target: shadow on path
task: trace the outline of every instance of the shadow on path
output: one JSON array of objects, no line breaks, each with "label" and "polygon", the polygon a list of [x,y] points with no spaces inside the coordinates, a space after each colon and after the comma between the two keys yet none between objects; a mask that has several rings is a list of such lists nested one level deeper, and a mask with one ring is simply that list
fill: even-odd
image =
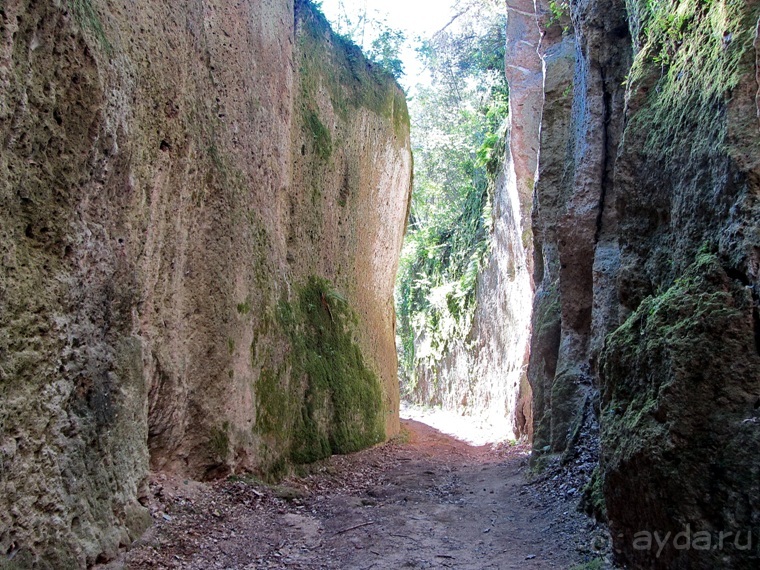
[{"label": "shadow on path", "polygon": [[571,568],[582,561],[576,546],[585,542],[586,519],[575,512],[574,505],[545,499],[524,482],[527,468],[526,447],[474,447],[416,421],[402,420],[405,438],[349,456],[336,456],[311,468],[310,473],[273,488],[248,480],[228,480],[212,484],[191,484],[157,473],[152,484],[155,526],[124,558],[121,568],[252,569],[287,569],[327,568],[340,570],[420,568],[501,569]]}]

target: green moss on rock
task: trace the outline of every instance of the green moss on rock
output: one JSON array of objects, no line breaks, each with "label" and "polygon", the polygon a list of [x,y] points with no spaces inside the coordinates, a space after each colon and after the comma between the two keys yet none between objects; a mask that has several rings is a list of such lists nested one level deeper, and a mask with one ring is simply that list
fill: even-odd
[{"label": "green moss on rock", "polygon": [[[608,337],[601,361],[603,396],[601,420],[602,450],[601,465],[605,503],[613,533],[625,547],[636,532],[648,529],[677,533],[689,526],[701,529],[750,528],[754,524],[751,513],[759,511],[760,483],[757,458],[760,453],[760,432],[753,427],[758,415],[756,408],[760,359],[755,344],[752,294],[740,281],[732,279],[717,257],[709,253],[700,253],[688,270],[661,295],[647,298],[620,328]],[[746,552],[709,553],[669,549],[662,551],[659,568],[719,567],[745,568]],[[625,562],[639,568],[650,563],[649,553],[627,550]]]},{"label": "green moss on rock", "polygon": [[285,384],[283,375],[264,368],[255,387],[257,402],[257,418],[256,423],[257,429],[261,434],[287,436],[291,434],[291,422],[297,406],[297,398]]},{"label": "green moss on rock", "polygon": [[604,482],[603,474],[598,465],[594,470],[588,483],[584,488],[582,492],[581,506],[588,515],[594,517],[598,520],[607,521],[607,514],[603,488]]},{"label": "green moss on rock", "polygon": [[113,48],[107,37],[100,18],[93,6],[91,0],[68,0],[68,5],[73,12],[77,22],[82,29],[90,30],[105,51],[109,54],[112,52]]},{"label": "green moss on rock", "polygon": [[305,118],[305,122],[308,130],[311,134],[313,144],[317,155],[324,160],[328,160],[332,153],[332,138],[329,130],[324,125],[317,114],[312,111],[308,111]]},{"label": "green moss on rock", "polygon": [[224,462],[228,456],[230,451],[230,443],[229,432],[230,426],[228,422],[224,422],[221,427],[213,429],[209,437],[209,447],[216,461]]},{"label": "green moss on rock", "polygon": [[553,452],[560,453],[568,449],[569,445],[576,439],[581,428],[585,407],[584,400],[585,396],[580,386],[583,375],[579,371],[572,369],[556,374],[551,387],[551,440],[550,445]]},{"label": "green moss on rock", "polygon": [[561,334],[561,310],[557,283],[553,285],[536,297],[533,316],[533,349],[531,353],[528,377],[533,394],[534,416],[537,420],[534,424],[534,451],[531,458],[532,465],[537,468],[539,457],[543,454],[559,448],[553,444],[552,430],[553,418],[552,398],[553,386],[557,367],[558,353]]},{"label": "green moss on rock", "polygon": [[632,118],[630,128],[644,134],[647,153],[669,159],[682,154],[684,145],[689,144],[692,157],[722,152],[726,133],[725,109],[733,88],[737,86],[742,74],[740,62],[752,48],[756,15],[752,14],[743,0],[628,0],[638,50],[628,78],[631,91],[646,99],[644,106]]},{"label": "green moss on rock", "polygon": [[296,303],[281,302],[277,312],[278,321],[290,342],[290,385],[285,384],[285,376],[264,372],[256,386],[258,416],[256,428],[259,433],[287,444],[289,458],[296,463],[309,463],[336,453],[354,452],[384,440],[383,396],[377,375],[366,364],[353,332],[358,320],[342,295],[335,291],[329,282],[313,276],[300,288]]}]

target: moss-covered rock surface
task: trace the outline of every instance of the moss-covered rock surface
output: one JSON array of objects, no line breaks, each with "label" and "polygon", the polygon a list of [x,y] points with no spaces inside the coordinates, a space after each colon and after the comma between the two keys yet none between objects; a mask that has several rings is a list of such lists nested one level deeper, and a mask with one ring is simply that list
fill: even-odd
[{"label": "moss-covered rock surface", "polygon": [[385,437],[384,426],[382,388],[376,374],[368,368],[355,338],[357,317],[345,298],[324,279],[312,277],[303,285],[295,303],[282,302],[278,308],[278,318],[291,342],[289,386],[283,385],[285,378],[268,373],[263,374],[257,388],[258,419],[256,429],[261,433],[289,446],[287,458],[297,463],[309,463],[336,453],[349,453],[382,441]]},{"label": "moss-covered rock surface", "polygon": [[[536,397],[536,464],[549,452],[574,453],[576,421],[590,401],[602,429],[600,468],[587,480],[586,509],[609,521],[615,556],[630,568],[753,568],[758,561],[758,409],[760,405],[759,335],[760,239],[759,223],[760,140],[757,72],[760,5],[757,1],[702,0],[569,2],[570,17],[562,31],[552,19],[550,2],[540,3],[545,93],[539,173],[535,195],[534,230],[537,252],[536,275],[541,283],[535,309],[530,375]],[[546,336],[546,310],[553,287],[558,291],[558,332]],[[748,531],[754,548],[745,548]],[[666,545],[655,544],[655,531]]]},{"label": "moss-covered rock surface", "polygon": [[[760,432],[759,389],[760,359],[755,342],[752,294],[742,283],[729,277],[715,256],[703,253],[682,277],[660,296],[648,298],[609,339],[603,356],[602,453],[601,464],[607,512],[614,532],[623,534],[630,545],[641,532],[679,533],[690,527],[693,532],[709,532],[714,545],[718,543],[720,532],[750,532],[757,538],[760,489]],[[740,550],[747,543],[744,538],[735,546],[736,533],[723,550],[677,549],[672,542],[660,552],[661,563],[671,568],[719,567],[725,559],[733,560],[731,568],[750,568],[753,553]],[[624,554],[630,563],[644,567],[653,552],[631,549]]]}]

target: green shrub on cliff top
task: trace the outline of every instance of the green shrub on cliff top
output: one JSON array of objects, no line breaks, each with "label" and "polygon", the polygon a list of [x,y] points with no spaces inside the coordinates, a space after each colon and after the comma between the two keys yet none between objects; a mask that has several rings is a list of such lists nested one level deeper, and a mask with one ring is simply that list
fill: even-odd
[{"label": "green shrub on cliff top", "polygon": [[[322,90],[327,89],[334,111],[344,118],[348,118],[353,108],[364,107],[391,119],[398,135],[403,136],[410,122],[405,97],[388,70],[370,59],[350,38],[335,33],[317,6],[307,0],[297,0],[296,7],[298,25],[297,36],[300,59],[299,63],[300,70],[299,77],[302,103],[306,109],[313,110],[316,101],[320,100]],[[331,48],[325,50],[325,43]]]},{"label": "green shrub on cliff top", "polygon": [[[400,55],[406,40],[405,34],[401,31],[393,28],[387,23],[387,17],[377,11],[373,13],[368,12],[366,3],[362,5],[358,3],[351,4],[341,2],[338,6],[338,11],[332,23],[337,34],[346,41],[359,47],[370,61],[386,72],[398,79],[404,74],[403,64]],[[317,3],[311,2],[321,9],[321,2]]]}]

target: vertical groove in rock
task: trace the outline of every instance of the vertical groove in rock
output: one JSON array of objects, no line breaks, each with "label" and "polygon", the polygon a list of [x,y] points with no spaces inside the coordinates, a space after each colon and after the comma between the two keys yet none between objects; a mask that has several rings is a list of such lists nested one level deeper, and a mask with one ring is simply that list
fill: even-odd
[{"label": "vertical groove in rock", "polygon": [[[591,494],[605,505],[620,561],[637,568],[753,567],[755,554],[736,549],[702,552],[665,547],[658,555],[632,547],[636,532],[755,528],[757,465],[747,458],[757,456],[760,437],[757,430],[758,342],[757,294],[759,258],[757,190],[760,170],[758,116],[758,2],[721,1],[708,7],[685,1],[666,4],[593,0],[571,3],[575,71],[572,114],[554,87],[568,72],[557,64],[555,43],[561,24],[545,25],[544,49],[545,87],[534,223],[537,253],[544,266],[535,302],[530,377],[536,397],[536,441],[533,462],[541,466],[549,451],[560,452],[573,443],[578,423],[583,421],[584,395],[600,391],[601,459]],[[666,23],[681,21],[677,32]]]},{"label": "vertical groove in rock", "polygon": [[595,244],[599,242],[602,233],[605,208],[608,204],[606,202],[608,188],[611,186],[612,182],[608,177],[612,168],[610,162],[609,145],[610,141],[609,130],[609,124],[612,119],[611,99],[612,97],[607,88],[607,81],[603,69],[601,75],[601,80],[603,88],[603,97],[602,142],[603,151],[602,162],[602,171],[603,175],[596,222],[596,231],[594,239]]}]

